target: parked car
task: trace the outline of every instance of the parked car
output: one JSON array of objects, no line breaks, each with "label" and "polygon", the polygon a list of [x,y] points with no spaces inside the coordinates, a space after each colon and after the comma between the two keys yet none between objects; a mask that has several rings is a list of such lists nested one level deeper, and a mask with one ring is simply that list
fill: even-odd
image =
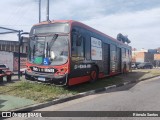
[{"label": "parked car", "polygon": [[0,69],[3,70],[10,69],[6,66],[8,65],[2,64],[0,62]]},{"label": "parked car", "polygon": [[3,81],[3,77],[7,77],[7,81],[11,81],[11,78],[12,74],[13,74],[5,64],[0,64],[0,83],[4,82]]},{"label": "parked car", "polygon": [[134,64],[133,62],[131,66],[132,68],[133,69],[137,69],[137,66],[141,63],[139,62],[134,62]]},{"label": "parked car", "polygon": [[136,67],[139,69],[152,69],[153,67],[153,65],[152,64],[148,62],[145,62],[140,64]]}]

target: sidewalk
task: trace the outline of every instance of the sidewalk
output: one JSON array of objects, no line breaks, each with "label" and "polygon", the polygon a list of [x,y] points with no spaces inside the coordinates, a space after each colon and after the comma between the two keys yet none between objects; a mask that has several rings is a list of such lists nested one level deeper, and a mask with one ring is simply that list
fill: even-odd
[{"label": "sidewalk", "polygon": [[[1,91],[0,92],[0,111],[17,110],[34,110],[37,108],[45,107],[51,105],[67,101],[86,96],[92,94],[104,91],[112,88],[117,87],[128,84],[128,83],[137,82],[144,80],[146,80],[160,75],[159,71],[152,72],[152,73],[146,70],[143,71],[135,70],[125,75],[122,74],[115,77],[114,77],[116,80],[117,81],[120,79],[121,79],[119,83],[117,82],[116,85],[114,84],[107,85],[100,88],[95,88],[95,90],[88,90],[83,92],[79,92],[75,94],[71,94],[71,92],[75,91],[73,89],[69,89],[70,93],[63,93],[62,96],[64,97],[58,97],[58,96],[48,102],[39,103],[36,101],[24,98],[25,97],[16,97],[18,93],[15,93],[15,95],[10,96]],[[0,90],[2,90],[2,88],[6,88],[8,83],[4,82],[3,84],[0,84]],[[19,81],[16,76],[15,76],[13,81],[12,81],[11,85]],[[85,86],[85,84],[80,85],[80,87],[82,90]],[[35,98],[38,93],[37,93],[34,91],[31,92],[36,96],[34,96]],[[26,93],[29,88],[26,88],[24,94]],[[89,84],[88,82],[88,86],[93,86],[93,84]],[[44,98],[46,96],[46,92],[44,95],[42,94]],[[97,82],[102,82],[105,80],[101,80]],[[21,89],[24,89],[25,85],[24,87],[23,85]],[[107,77],[106,81],[109,80]],[[5,91],[6,93],[10,91]],[[39,95],[38,99],[40,97]],[[97,86],[97,83],[96,84]],[[42,91],[43,93],[43,90]]]},{"label": "sidewalk", "polygon": [[23,98],[21,98],[13,96],[7,95],[0,95],[0,111],[6,111],[14,109],[20,108],[30,105],[37,103],[35,101]]},{"label": "sidewalk", "polygon": [[[6,111],[19,108],[30,105],[35,104],[36,102],[32,100],[27,99],[14,96],[8,95],[3,95],[3,94],[0,90],[0,111]],[[13,82],[13,84],[18,81],[19,81],[18,78],[18,76],[12,76],[12,80],[11,85]],[[1,86],[5,86],[8,87],[5,85],[9,83],[7,82],[5,77],[2,79],[4,80],[3,84],[0,84],[0,88]]]}]

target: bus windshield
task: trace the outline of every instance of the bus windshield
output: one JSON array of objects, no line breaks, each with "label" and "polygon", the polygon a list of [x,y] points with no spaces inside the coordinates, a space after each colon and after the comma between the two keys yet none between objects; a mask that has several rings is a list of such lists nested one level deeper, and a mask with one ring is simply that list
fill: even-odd
[{"label": "bus windshield", "polygon": [[68,59],[68,36],[66,35],[67,36],[55,34],[54,35],[44,36],[37,36],[31,37],[30,42],[29,56],[29,60],[31,63],[45,65],[60,65],[66,63]]}]

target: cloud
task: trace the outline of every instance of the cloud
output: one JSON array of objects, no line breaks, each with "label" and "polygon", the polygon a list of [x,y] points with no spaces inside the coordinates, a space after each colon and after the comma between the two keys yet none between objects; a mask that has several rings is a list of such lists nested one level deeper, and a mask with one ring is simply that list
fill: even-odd
[{"label": "cloud", "polygon": [[[38,22],[38,8],[37,1],[29,0],[24,1],[20,0],[4,0],[6,1],[1,1],[1,6],[3,6],[4,7],[0,7],[0,11],[2,11],[4,12],[1,12],[0,17],[1,18],[0,21],[0,26],[7,27],[15,29],[20,29],[29,30],[31,26],[32,25],[37,22]],[[26,28],[28,29],[25,29]]]},{"label": "cloud", "polygon": [[[123,14],[116,14],[100,17],[96,19],[85,20],[81,22],[88,24],[86,25],[88,25],[113,37],[116,38],[117,34],[120,33],[125,34],[123,35],[128,35],[129,39],[132,41],[131,45],[140,49],[141,48],[145,46],[147,48],[155,48],[160,46],[160,42],[158,43],[153,41],[157,41],[160,40],[160,38],[158,34],[160,33],[160,24],[159,19],[160,21],[160,14],[159,16],[160,10],[160,8],[154,8],[156,9],[134,12],[130,13],[130,12]],[[151,45],[150,43],[152,43],[152,47]]]},{"label": "cloud", "polygon": [[83,0],[62,0],[64,1],[57,0],[53,0],[55,1],[50,1],[50,11],[51,18],[56,19],[72,19],[70,18],[77,20],[83,20],[87,19],[96,18],[100,16],[104,16],[120,13],[132,12],[144,10],[155,8],[160,6],[160,1],[158,0],[151,0],[153,1],[147,0],[144,1],[140,0],[134,0],[130,1],[126,0],[88,0],[89,1]]},{"label": "cloud", "polygon": [[[71,19],[83,22],[94,28],[99,30],[115,38],[117,34],[121,32],[125,35],[128,35],[129,39],[132,41],[131,46],[141,48],[145,46],[147,48],[160,46],[159,42],[160,38],[158,35],[160,32],[160,25],[159,21],[160,17],[159,13],[160,13],[160,0],[131,0],[133,1],[125,0],[87,0],[89,1],[83,0],[50,0],[50,20],[57,19]],[[25,31],[29,31],[32,25],[38,23],[38,0],[4,0],[6,1],[1,1],[0,5],[4,7],[0,7],[0,11],[2,11],[0,15],[0,26],[9,27],[15,29],[23,30]],[[46,19],[46,0],[42,0],[42,21]],[[150,41],[152,41],[153,46],[149,45]]]}]

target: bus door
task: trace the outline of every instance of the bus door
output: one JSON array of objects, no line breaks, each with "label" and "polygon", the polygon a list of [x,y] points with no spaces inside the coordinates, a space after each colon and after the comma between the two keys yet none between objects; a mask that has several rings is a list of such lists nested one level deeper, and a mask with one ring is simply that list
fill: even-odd
[{"label": "bus door", "polygon": [[121,52],[121,48],[117,47],[117,72],[121,72],[121,65],[122,61],[121,58],[122,60]]},{"label": "bus door", "polygon": [[109,44],[104,43],[103,46],[103,70],[105,75],[109,75],[110,69],[110,55],[109,48]]},{"label": "bus door", "polygon": [[117,58],[116,45],[110,44],[110,73],[111,75],[116,73],[117,71]]},{"label": "bus door", "polygon": [[84,45],[84,37],[79,34],[72,33],[71,42],[72,40],[71,45],[71,72],[70,77],[77,77],[84,76],[84,72],[85,73],[83,69],[85,68],[85,65],[83,64],[84,58],[84,48],[85,50]]}]

